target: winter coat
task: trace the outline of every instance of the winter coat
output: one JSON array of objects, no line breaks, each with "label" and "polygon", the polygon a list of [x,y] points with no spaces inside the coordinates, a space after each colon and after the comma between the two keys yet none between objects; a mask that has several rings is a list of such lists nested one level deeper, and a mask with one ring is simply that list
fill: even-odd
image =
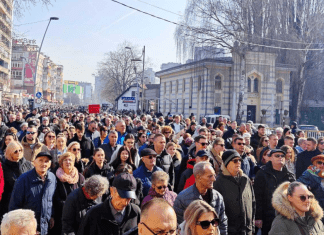
[{"label": "winter coat", "polygon": [[324,188],[322,185],[322,180],[324,183],[324,179],[317,175],[318,172],[314,172],[310,169],[308,169],[296,180],[300,182],[301,182],[307,186],[314,195],[317,200],[318,200],[321,207],[324,208]]},{"label": "winter coat", "polygon": [[160,167],[154,166],[153,170],[152,172],[147,169],[143,163],[142,165],[133,172],[133,175],[135,178],[139,178],[141,180],[143,188],[143,195],[144,197],[148,195],[149,189],[150,189],[152,185],[151,181],[152,175],[155,171],[163,171]]},{"label": "winter coat", "polygon": [[107,161],[109,163],[113,154],[116,150],[116,149],[120,147],[120,145],[117,145],[114,151],[113,149],[109,143],[107,144],[103,144],[99,147],[102,148],[104,150],[105,154],[105,158]]},{"label": "winter coat", "polygon": [[253,184],[255,194],[256,202],[256,213],[255,220],[263,220],[263,225],[270,226],[272,222],[275,217],[275,211],[271,204],[272,195],[276,188],[282,183],[286,181],[292,182],[295,181],[294,174],[287,170],[286,166],[283,166],[282,172],[284,176],[281,180],[277,180],[271,161],[269,161],[266,165],[262,166],[257,173],[254,182],[254,186]]},{"label": "winter coat", "polygon": [[296,178],[298,179],[309,166],[312,165],[311,158],[318,155],[323,154],[317,149],[313,151],[308,151],[306,150],[302,152],[297,155],[296,168]]},{"label": "winter coat", "polygon": [[211,158],[213,161],[213,165],[216,175],[217,175],[221,172],[221,168],[222,162],[223,164],[222,157],[221,159],[223,153],[217,154],[217,153],[212,147],[211,150],[210,149],[209,154]]},{"label": "winter coat", "polygon": [[193,174],[193,170],[196,160],[197,159],[189,159],[187,163],[187,168],[181,175],[180,179],[176,192],[179,193],[183,190],[191,186],[195,183],[195,178]]},{"label": "winter coat", "polygon": [[[122,145],[123,145],[123,143],[125,138],[128,133],[126,132],[123,134],[122,134],[119,132],[117,132],[118,134],[117,144]],[[107,136],[103,142],[103,144],[108,144],[109,142],[108,134]]]},{"label": "winter coat", "polygon": [[323,223],[320,221],[323,216],[323,211],[316,200],[312,200],[309,212],[306,212],[305,219],[302,219],[288,200],[287,191],[289,185],[288,181],[279,186],[276,190],[273,195],[272,204],[276,211],[277,215],[273,222],[269,235],[324,235],[324,230]]},{"label": "winter coat", "polygon": [[86,158],[90,160],[90,162],[92,161],[92,157],[94,152],[94,145],[92,141],[84,135],[83,136],[80,142],[78,138],[76,133],[73,138],[69,141],[67,145],[74,141],[78,142],[80,144],[81,152],[81,158]]},{"label": "winter coat", "polygon": [[[110,160],[109,164],[112,164],[117,157],[117,156],[119,149],[124,145],[117,145],[117,147],[115,151],[113,153]],[[133,160],[133,162],[136,168],[140,165],[140,157],[138,153],[138,151],[136,148],[136,152],[134,156],[135,156]],[[133,152],[133,149],[132,150]]]},{"label": "winter coat", "polygon": [[20,209],[30,209],[34,211],[38,226],[40,229],[42,235],[46,235],[48,232],[49,222],[53,214],[53,196],[55,191],[56,185],[56,178],[54,174],[48,171],[45,182],[42,181],[38,175],[35,169],[33,169],[21,175],[17,180],[14,186],[9,205],[9,211]]},{"label": "winter coat", "polygon": [[256,133],[252,135],[251,139],[250,144],[253,148],[254,150],[255,153],[257,149],[260,142],[261,138],[258,133],[257,131]]},{"label": "winter coat", "polygon": [[218,176],[214,184],[214,189],[216,190],[223,196],[225,205],[225,212],[228,218],[228,233],[233,235],[237,234],[246,235],[250,235],[254,232],[255,224],[255,220],[256,204],[254,192],[251,181],[248,176],[244,174],[242,170],[239,171],[239,179],[238,181],[232,176],[223,164],[221,167],[222,172]]},{"label": "winter coat", "polygon": [[63,207],[62,220],[62,234],[71,235],[76,235],[83,220],[86,214],[90,209],[92,207],[101,203],[101,197],[97,198],[95,201],[87,199],[84,194],[82,188],[78,188],[70,193],[67,198]]},{"label": "winter coat", "polygon": [[[196,183],[188,188],[179,193],[174,203],[174,209],[176,213],[177,217],[177,221],[180,225],[183,221],[184,212],[191,202],[195,200],[203,200],[203,198],[200,194],[196,186]],[[221,234],[222,235],[227,235],[227,226],[228,221],[225,211],[224,199],[220,193],[213,189],[207,191],[207,193],[210,193],[210,198],[211,200],[207,203],[214,208],[219,217],[220,221],[219,227]]]},{"label": "winter coat", "polygon": [[2,122],[0,126],[0,141],[1,143],[3,139],[7,130],[9,129],[9,126],[8,128],[4,122]]},{"label": "winter coat", "polygon": [[0,202],[2,199],[2,195],[4,191],[4,178],[2,166],[1,162],[0,161]]},{"label": "winter coat", "polygon": [[125,210],[125,214],[122,223],[119,225],[116,221],[113,214],[112,215],[111,209],[109,204],[110,200],[108,199],[103,203],[94,207],[89,211],[85,217],[80,229],[77,235],[87,235],[91,234],[100,235],[121,235],[137,226],[140,220],[140,214],[141,212],[139,207],[131,203],[126,206]]},{"label": "winter coat", "polygon": [[155,190],[151,187],[149,191],[147,196],[144,198],[142,202],[142,206],[146,203],[154,198],[161,198],[165,199],[172,207],[174,204],[174,202],[177,196],[177,194],[175,192],[171,191],[167,188],[165,193],[162,197],[158,194],[157,194]]},{"label": "winter coat", "polygon": [[241,157],[243,161],[241,163],[241,169],[242,169],[244,174],[248,175],[250,179],[254,178],[255,176],[254,172],[255,164],[252,160],[252,159],[247,156],[245,152],[241,155]]},{"label": "winter coat", "polygon": [[21,144],[23,145],[24,151],[24,158],[29,161],[33,162],[34,161],[37,154],[41,152],[49,152],[48,148],[42,143],[41,143],[37,137],[35,144],[35,145],[33,149],[31,149],[30,145],[26,140],[26,136],[22,139]]},{"label": "winter coat", "polygon": [[13,162],[7,159],[6,158],[2,164],[3,173],[4,177],[4,190],[1,201],[0,202],[0,218],[6,213],[8,212],[8,209],[11,196],[14,186],[15,183],[19,176],[33,168],[32,164],[24,158],[22,158],[17,162]]},{"label": "winter coat", "polygon": [[102,169],[99,169],[99,168],[95,162],[94,160],[84,171],[83,174],[86,179],[92,176],[93,175],[100,175],[104,177],[107,177],[107,179],[111,178],[114,172],[114,170],[106,161],[104,164]]},{"label": "winter coat", "polygon": [[56,178],[57,182],[57,186],[54,195],[53,206],[54,204],[54,227],[52,232],[56,231],[55,232],[55,234],[60,234],[62,230],[62,222],[61,220],[63,211],[63,207],[67,198],[70,193],[78,188],[82,187],[84,185],[85,179],[82,174],[79,173],[79,178],[78,182],[74,184],[70,184],[67,182],[61,182],[59,178],[57,176]]},{"label": "winter coat", "polygon": [[85,129],[85,133],[84,135],[91,140],[92,140],[93,143],[95,148],[98,148],[101,144],[101,140],[99,131],[91,132],[87,129],[86,131]]}]

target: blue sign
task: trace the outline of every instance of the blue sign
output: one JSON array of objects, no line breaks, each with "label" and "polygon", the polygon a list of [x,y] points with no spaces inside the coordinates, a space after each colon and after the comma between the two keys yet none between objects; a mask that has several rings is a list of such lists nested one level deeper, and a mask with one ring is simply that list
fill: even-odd
[{"label": "blue sign", "polygon": [[37,91],[36,96],[39,100],[42,96],[42,93],[41,92],[38,92]]},{"label": "blue sign", "polygon": [[122,97],[123,104],[124,103],[136,103],[135,97]]}]

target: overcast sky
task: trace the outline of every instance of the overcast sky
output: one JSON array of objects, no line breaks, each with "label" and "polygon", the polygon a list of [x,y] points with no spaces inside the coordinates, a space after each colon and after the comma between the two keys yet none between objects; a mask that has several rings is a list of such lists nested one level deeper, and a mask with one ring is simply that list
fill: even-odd
[{"label": "overcast sky", "polygon": [[[154,70],[159,71],[161,63],[174,62],[178,62],[174,37],[175,25],[163,21],[146,15],[125,7],[109,0],[58,0],[47,8],[40,5],[26,10],[23,17],[14,19],[14,25],[14,30],[19,33],[23,33],[28,39],[36,39],[39,46],[48,22],[43,22],[31,24],[25,24],[48,19],[55,16],[60,18],[59,21],[52,21],[48,31],[41,51],[50,56],[53,61],[64,66],[64,80],[90,81],[94,83],[92,74],[96,72],[97,67],[97,63],[103,59],[104,53],[115,50],[119,44],[126,40],[140,47],[146,46],[146,56],[151,58]],[[120,0],[120,2],[176,22],[179,20],[179,16],[153,7],[144,3],[139,0]],[[171,11],[178,14],[183,14],[186,4],[186,0],[143,0],[146,2]]]}]

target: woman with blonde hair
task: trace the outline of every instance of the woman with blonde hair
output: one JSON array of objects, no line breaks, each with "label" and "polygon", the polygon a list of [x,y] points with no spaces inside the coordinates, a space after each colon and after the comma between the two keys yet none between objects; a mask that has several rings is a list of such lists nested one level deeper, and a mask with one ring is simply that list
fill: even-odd
[{"label": "woman with blonde hair", "polygon": [[209,204],[202,200],[196,200],[191,202],[187,209],[186,209],[184,213],[184,217],[185,221],[181,224],[181,228],[184,224],[184,230],[179,234],[188,235],[204,235],[202,234],[218,235],[220,234],[218,226],[219,224],[219,219],[217,214],[214,208],[209,205]]},{"label": "woman with blonde hair", "polygon": [[[79,173],[83,173],[83,172],[85,168],[85,164],[81,159],[81,151],[80,144],[78,142],[74,141],[70,143],[67,148],[67,152],[74,154],[75,158],[75,167],[78,169]],[[87,159],[86,159],[86,160],[90,161]],[[86,163],[88,163],[87,161]]]},{"label": "woman with blonde hair", "polygon": [[286,153],[285,158],[285,164],[288,170],[293,173],[296,174],[295,159],[295,154],[293,148],[287,145],[283,145],[280,149],[284,151]]},{"label": "woman with blonde hair", "polygon": [[44,144],[48,149],[50,151],[54,149],[56,144],[56,136],[54,131],[50,131],[46,132],[44,136],[44,140],[43,142]]},{"label": "woman with blonde hair", "polygon": [[175,178],[176,182],[175,183],[175,187],[177,186],[180,179],[180,175],[179,174],[182,157],[181,156],[182,151],[181,147],[176,144],[172,142],[168,142],[170,143],[167,143],[166,148],[167,153],[171,156],[173,162],[175,174]]},{"label": "woman with blonde hair", "polygon": [[64,134],[63,133],[59,133],[56,138],[56,141],[55,148],[50,151],[50,153],[52,156],[52,169],[53,169],[58,166],[58,162],[59,156],[67,152],[67,148],[66,146],[67,140]]},{"label": "woman with blonde hair", "polygon": [[74,167],[76,156],[70,152],[67,152],[59,156],[59,167],[56,172],[57,183],[55,192],[54,197],[54,220],[55,222],[53,230],[54,234],[60,234],[62,229],[61,219],[62,215],[63,207],[68,195],[74,190],[83,186],[85,179],[82,174],[80,174],[75,166]]},{"label": "woman with blonde hair", "polygon": [[0,218],[6,213],[8,212],[8,207],[13,189],[16,181],[20,175],[32,169],[33,167],[30,161],[28,161],[22,156],[24,155],[23,151],[23,147],[21,143],[17,141],[12,141],[14,142],[9,143],[6,149],[5,154],[5,158],[3,161],[2,165],[4,181],[4,191],[2,195],[2,199],[0,201]]}]

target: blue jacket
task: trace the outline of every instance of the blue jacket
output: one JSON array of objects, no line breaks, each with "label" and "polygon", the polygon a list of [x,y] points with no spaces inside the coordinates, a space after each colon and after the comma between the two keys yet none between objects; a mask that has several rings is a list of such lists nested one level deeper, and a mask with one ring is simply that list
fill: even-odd
[{"label": "blue jacket", "polygon": [[93,143],[95,148],[98,148],[101,144],[101,140],[99,131],[95,131],[94,133],[91,132],[87,129],[85,132],[85,136],[91,140],[92,140]]},{"label": "blue jacket", "polygon": [[324,179],[315,174],[317,173],[315,172],[311,173],[310,170],[307,170],[303,172],[302,176],[301,176],[296,180],[300,182],[301,182],[307,186],[310,187],[310,191],[314,194],[315,198],[318,200],[321,207],[324,208],[324,188],[322,184],[322,179],[324,182]]},{"label": "blue jacket", "polygon": [[[177,216],[177,220],[178,224],[182,223],[184,219],[183,220],[184,213],[186,209],[190,204],[192,201],[197,200],[203,200],[203,199],[198,190],[196,186],[196,183],[188,188],[180,192],[177,197],[174,203],[174,209],[175,211]],[[221,235],[227,235],[228,224],[228,220],[226,215],[225,212],[225,207],[224,200],[221,194],[217,191],[213,189],[212,189],[207,192],[210,193],[210,202],[207,202],[210,206],[214,208],[219,217],[220,221],[219,227]]]},{"label": "blue jacket", "polygon": [[241,168],[244,174],[246,174],[250,179],[255,178],[255,174],[254,171],[255,165],[253,161],[252,161],[244,152],[242,156],[241,156],[243,160],[241,164]]},{"label": "blue jacket", "polygon": [[133,172],[133,176],[136,178],[138,178],[142,181],[143,189],[143,197],[147,196],[150,188],[151,188],[152,185],[151,180],[152,174],[156,171],[162,171],[162,169],[160,167],[154,166],[153,171],[151,172],[146,168],[144,164],[143,164]]},{"label": "blue jacket", "polygon": [[38,228],[40,228],[42,235],[44,235],[48,233],[49,220],[53,217],[53,209],[52,211],[53,197],[56,186],[56,178],[54,174],[48,171],[46,178],[45,183],[41,180],[37,173],[35,169],[33,169],[21,175],[17,180],[14,186],[9,205],[9,211],[20,209],[30,209],[34,211],[37,220]]},{"label": "blue jacket", "polygon": [[[129,133],[125,132],[122,136],[120,132],[117,132],[118,134],[117,144],[123,145],[124,140],[127,134]],[[107,144],[109,143],[109,139],[108,136],[110,135],[107,135],[107,136],[104,140],[102,144]]]},{"label": "blue jacket", "polygon": [[299,178],[307,168],[311,165],[312,165],[311,159],[315,156],[322,154],[318,149],[313,150],[315,151],[308,151],[306,150],[298,154],[297,153],[296,170],[296,178]]}]

